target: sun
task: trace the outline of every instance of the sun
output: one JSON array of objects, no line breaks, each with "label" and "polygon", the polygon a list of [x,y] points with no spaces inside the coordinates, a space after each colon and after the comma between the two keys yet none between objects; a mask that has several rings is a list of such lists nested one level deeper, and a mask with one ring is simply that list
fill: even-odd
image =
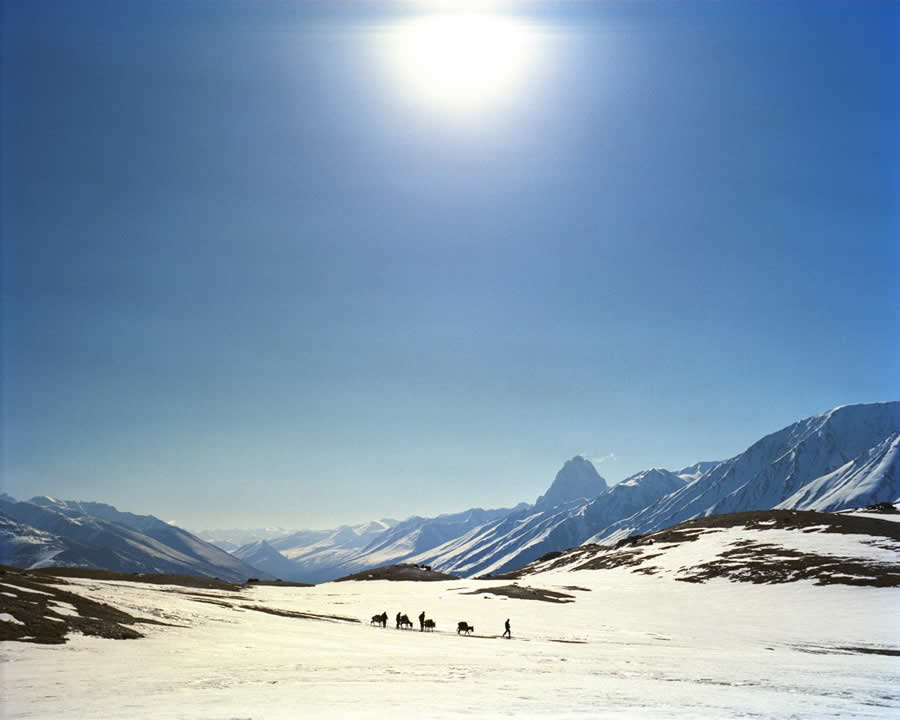
[{"label": "sun", "polygon": [[399,23],[389,34],[389,57],[394,75],[411,99],[443,112],[465,113],[494,107],[512,98],[525,83],[537,51],[537,34],[526,22],[489,14],[467,13],[450,13],[422,16]]}]

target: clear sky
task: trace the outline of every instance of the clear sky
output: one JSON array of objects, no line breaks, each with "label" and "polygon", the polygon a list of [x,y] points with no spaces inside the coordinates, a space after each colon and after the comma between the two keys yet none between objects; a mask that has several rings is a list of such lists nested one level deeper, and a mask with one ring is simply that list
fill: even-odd
[{"label": "clear sky", "polygon": [[887,2],[524,2],[499,5],[432,2],[21,2],[2,3],[2,488],[20,499],[37,494],[102,501],[194,528],[271,526],[308,527],[533,502],[568,457],[584,453],[611,483],[650,466],[671,468],[733,456],[767,432],[840,404],[900,399],[898,260],[898,4]]}]

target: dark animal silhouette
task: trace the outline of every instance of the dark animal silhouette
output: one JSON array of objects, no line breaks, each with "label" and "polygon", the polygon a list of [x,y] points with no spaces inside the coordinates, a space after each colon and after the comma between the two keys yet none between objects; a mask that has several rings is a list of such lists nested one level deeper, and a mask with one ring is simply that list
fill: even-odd
[{"label": "dark animal silhouette", "polygon": [[433,631],[436,626],[434,619],[425,619],[423,625],[423,630],[429,630]]},{"label": "dark animal silhouette", "polygon": [[381,613],[383,614],[372,616],[370,624],[375,625],[377,624],[382,626],[383,628],[386,627],[388,616],[386,612]]},{"label": "dark animal silhouette", "polygon": [[406,628],[413,629],[413,623],[406,614],[400,616],[399,622],[399,626],[401,629]]},{"label": "dark animal silhouette", "polygon": [[474,626],[469,625],[466,621],[459,621],[457,629],[457,634],[464,633],[468,635],[475,630]]}]

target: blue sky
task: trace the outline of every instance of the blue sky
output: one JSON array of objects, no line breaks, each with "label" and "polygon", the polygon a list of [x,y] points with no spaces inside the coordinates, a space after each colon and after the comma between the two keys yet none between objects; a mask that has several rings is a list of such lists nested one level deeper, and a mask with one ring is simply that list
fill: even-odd
[{"label": "blue sky", "polygon": [[[422,16],[446,17],[446,3],[62,3],[4,2],[2,53],[3,413],[2,488],[19,498],[39,494],[102,501],[190,526],[312,526],[533,502],[566,459],[577,453],[604,460],[597,468],[612,483],[648,466],[675,467],[735,455],[765,433],[840,404],[898,399],[898,9],[894,3],[635,2],[509,3],[476,14],[500,19],[528,40],[512,87],[489,88],[486,99],[442,96],[405,51],[410,36],[397,31]],[[520,51],[499,37],[483,71]]]}]

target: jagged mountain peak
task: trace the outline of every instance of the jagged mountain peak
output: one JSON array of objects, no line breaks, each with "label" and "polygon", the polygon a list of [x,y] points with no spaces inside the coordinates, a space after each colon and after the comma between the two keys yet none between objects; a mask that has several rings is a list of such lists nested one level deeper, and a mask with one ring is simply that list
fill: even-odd
[{"label": "jagged mountain peak", "polygon": [[546,508],[555,506],[562,503],[581,498],[594,498],[608,491],[608,486],[604,478],[598,474],[593,464],[581,455],[576,455],[565,463],[558,472],[548,491],[537,499],[535,506],[539,508]]},{"label": "jagged mountain peak", "polygon": [[670,480],[673,478],[682,479],[680,475],[662,468],[649,468],[651,469],[641,471],[621,481],[617,486],[633,486],[655,482],[657,482],[661,479]]}]

